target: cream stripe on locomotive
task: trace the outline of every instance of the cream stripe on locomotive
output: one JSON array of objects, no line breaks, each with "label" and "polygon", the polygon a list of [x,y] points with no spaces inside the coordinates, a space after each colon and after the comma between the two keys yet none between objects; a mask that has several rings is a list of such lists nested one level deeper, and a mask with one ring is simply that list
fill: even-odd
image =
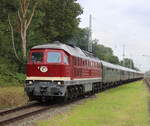
[{"label": "cream stripe on locomotive", "polygon": [[[68,81],[66,80],[71,80],[71,78],[69,77],[27,77],[26,80],[63,80]],[[73,79],[75,80],[79,80],[77,81],[84,80],[93,80],[97,79],[101,80],[103,78],[79,78],[77,79]]]},{"label": "cream stripe on locomotive", "polygon": [[71,80],[71,78],[69,77],[27,77],[26,80]]}]

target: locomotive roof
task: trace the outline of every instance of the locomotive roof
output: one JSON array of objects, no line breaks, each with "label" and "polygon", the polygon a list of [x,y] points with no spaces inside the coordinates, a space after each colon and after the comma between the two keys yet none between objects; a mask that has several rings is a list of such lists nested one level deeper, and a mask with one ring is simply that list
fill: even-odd
[{"label": "locomotive roof", "polygon": [[86,51],[80,49],[79,47],[67,45],[67,44],[60,43],[59,41],[55,41],[55,42],[47,44],[46,44],[35,46],[31,49],[49,49],[47,48],[54,49],[60,49],[64,50],[70,54],[70,55],[83,58],[87,59],[91,59],[97,62],[100,62],[100,60],[96,57],[93,56],[93,54]]}]

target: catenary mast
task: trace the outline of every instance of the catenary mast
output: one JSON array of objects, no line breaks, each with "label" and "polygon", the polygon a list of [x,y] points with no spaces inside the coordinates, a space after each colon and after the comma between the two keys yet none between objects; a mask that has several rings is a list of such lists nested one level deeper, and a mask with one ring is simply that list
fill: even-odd
[{"label": "catenary mast", "polygon": [[88,42],[88,51],[91,52],[92,52],[92,15],[90,13],[89,20],[89,29]]}]

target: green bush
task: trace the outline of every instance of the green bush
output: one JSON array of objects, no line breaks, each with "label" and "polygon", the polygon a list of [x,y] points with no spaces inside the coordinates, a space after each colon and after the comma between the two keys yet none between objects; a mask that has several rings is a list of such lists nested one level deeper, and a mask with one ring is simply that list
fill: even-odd
[{"label": "green bush", "polygon": [[25,75],[22,73],[18,73],[17,70],[18,72],[18,67],[19,67],[16,63],[7,59],[0,57],[0,84],[1,88],[3,86],[10,86],[8,85],[13,86],[22,86],[25,79]]}]

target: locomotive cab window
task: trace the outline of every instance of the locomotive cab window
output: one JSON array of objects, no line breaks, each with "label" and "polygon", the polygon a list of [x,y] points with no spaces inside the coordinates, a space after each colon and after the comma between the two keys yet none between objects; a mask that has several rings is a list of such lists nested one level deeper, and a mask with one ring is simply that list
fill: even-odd
[{"label": "locomotive cab window", "polygon": [[41,52],[33,52],[31,58],[32,62],[42,62],[43,58],[43,53]]},{"label": "locomotive cab window", "polygon": [[47,62],[50,63],[60,63],[61,61],[61,53],[57,52],[48,52],[47,57]]}]

